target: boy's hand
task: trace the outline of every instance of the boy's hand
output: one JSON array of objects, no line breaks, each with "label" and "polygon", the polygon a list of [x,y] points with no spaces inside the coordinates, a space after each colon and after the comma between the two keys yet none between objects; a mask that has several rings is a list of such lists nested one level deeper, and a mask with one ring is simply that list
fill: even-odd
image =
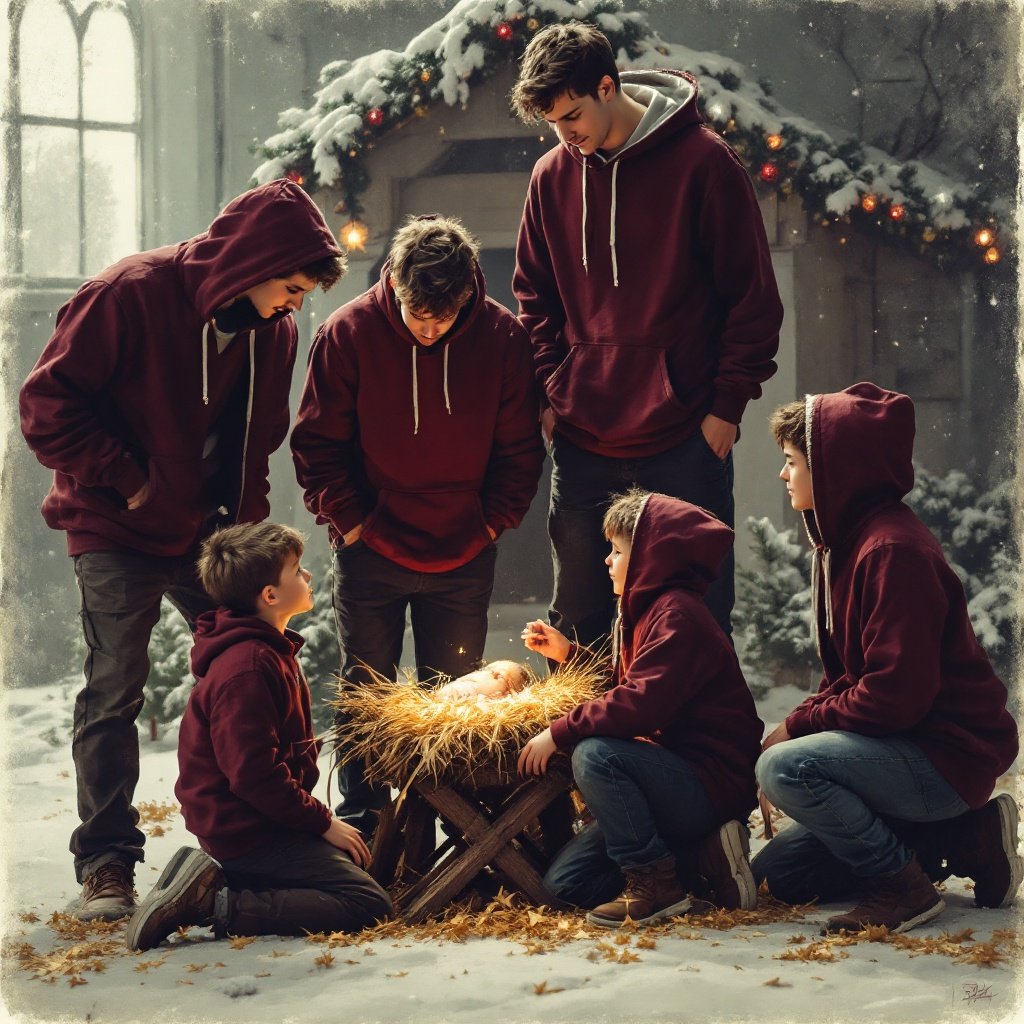
[{"label": "boy's hand", "polygon": [[350,854],[356,865],[365,869],[369,865],[371,857],[370,851],[362,835],[357,828],[337,818],[333,818],[328,828],[321,836],[333,846]]},{"label": "boy's hand", "polygon": [[540,620],[534,620],[525,626],[521,636],[526,647],[557,663],[562,663],[568,655],[571,645],[567,638],[551,625]]},{"label": "boy's hand", "polygon": [[523,748],[518,758],[517,769],[521,775],[531,774],[538,775],[545,773],[551,756],[556,752],[557,749],[549,727],[542,732],[530,739]]},{"label": "boy's hand", "polygon": [[363,528],[363,524],[361,523],[343,535],[343,546],[347,547],[355,543],[361,536]]},{"label": "boy's hand", "polygon": [[128,510],[135,510],[147,503],[150,497],[150,483],[148,479],[138,491],[127,500],[127,506]]},{"label": "boy's hand", "polygon": [[542,435],[546,444],[550,447],[552,443],[553,431],[556,423],[554,411],[549,405],[541,412],[540,421]]},{"label": "boy's hand", "polygon": [[759,787],[758,790],[758,802],[763,821],[763,830],[761,838],[768,840],[772,839],[774,835],[774,827],[771,817],[772,805],[767,797]]},{"label": "boy's hand", "polygon": [[786,727],[785,720],[770,733],[764,739],[761,746],[762,752],[775,745],[781,742],[789,741],[791,738]]},{"label": "boy's hand", "polygon": [[737,426],[709,413],[702,421],[700,428],[708,445],[720,460],[724,460],[735,443],[738,430]]}]

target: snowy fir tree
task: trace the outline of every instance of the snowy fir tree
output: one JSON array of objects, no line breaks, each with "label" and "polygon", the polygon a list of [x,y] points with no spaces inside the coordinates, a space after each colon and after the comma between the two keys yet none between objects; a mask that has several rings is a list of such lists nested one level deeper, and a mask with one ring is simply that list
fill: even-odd
[{"label": "snowy fir tree", "polygon": [[295,619],[290,626],[304,636],[305,642],[299,657],[311,690],[311,703],[315,733],[320,735],[333,724],[333,713],[327,702],[333,698],[340,669],[341,657],[331,599],[332,574],[329,561],[323,560],[310,566],[313,575],[316,598],[313,610]]},{"label": "snowy fir tree", "polygon": [[150,670],[145,686],[143,707],[139,718],[144,722],[154,717],[158,723],[176,722],[184,710],[194,682],[189,665],[189,655],[192,645],[192,636],[182,615],[165,599],[161,606],[161,616],[153,632],[149,648]]}]

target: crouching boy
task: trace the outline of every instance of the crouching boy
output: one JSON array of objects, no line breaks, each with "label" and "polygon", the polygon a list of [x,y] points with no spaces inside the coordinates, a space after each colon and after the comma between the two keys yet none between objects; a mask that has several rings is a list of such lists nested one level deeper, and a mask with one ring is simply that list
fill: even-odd
[{"label": "crouching boy", "polygon": [[[733,531],[696,505],[666,496],[633,490],[613,501],[602,524],[612,550],[605,560],[620,609],[613,636],[613,686],[604,694],[575,708],[525,745],[517,762],[522,773],[542,774],[555,750],[571,751],[574,778],[595,819],[561,851],[544,879],[554,896],[589,909],[588,922],[614,928],[629,920],[643,924],[686,912],[692,905],[684,886],[722,907],[752,909],[757,897],[748,861],[749,839],[744,822],[755,803],[754,768],[763,728],[730,643],[702,599],[733,541]],[[578,649],[550,625],[536,620],[522,634],[527,647],[559,663],[580,656]]]},{"label": "crouching boy", "polygon": [[825,673],[819,688],[766,737],[756,776],[764,796],[794,819],[753,861],[755,878],[766,879],[774,896],[792,902],[841,898],[860,890],[860,901],[851,911],[829,918],[822,931],[857,930],[875,924],[900,933],[939,915],[944,905],[923,865],[936,880],[951,873],[974,878],[977,905],[993,907],[1009,903],[1021,881],[1024,866],[1016,851],[1018,813],[1008,793],[989,801],[996,779],[1013,763],[1018,747],[1016,727],[1006,707],[1007,693],[979,645],[969,619],[964,591],[935,538],[902,500],[913,485],[914,408],[909,397],[863,382],[839,393],[814,396],[776,409],[770,423],[785,456],[782,478],[814,548],[813,586],[816,633]]},{"label": "crouching boy", "polygon": [[190,664],[197,681],[181,723],[178,756],[180,773],[175,789],[188,828],[198,839],[202,850],[180,848],[131,920],[127,934],[128,947],[139,951],[156,946],[181,925],[211,925],[215,935],[280,935],[357,930],[389,917],[393,909],[388,896],[366,872],[370,853],[357,829],[333,817],[330,809],[310,794],[318,779],[317,744],[312,729],[309,688],[296,658],[304,640],[286,626],[292,616],[312,609],[311,574],[301,566],[302,538],[292,527],[265,523],[237,525],[217,532],[204,543],[198,569],[202,583],[220,608],[200,616]]}]

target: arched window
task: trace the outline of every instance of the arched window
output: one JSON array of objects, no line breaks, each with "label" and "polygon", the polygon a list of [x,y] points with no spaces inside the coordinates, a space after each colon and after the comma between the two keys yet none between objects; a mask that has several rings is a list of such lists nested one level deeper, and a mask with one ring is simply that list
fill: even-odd
[{"label": "arched window", "polygon": [[3,83],[8,213],[11,225],[9,265],[13,271],[35,279],[84,277],[140,247],[140,148],[139,27],[126,0],[13,0],[7,22],[6,59],[0,75],[10,80]]}]

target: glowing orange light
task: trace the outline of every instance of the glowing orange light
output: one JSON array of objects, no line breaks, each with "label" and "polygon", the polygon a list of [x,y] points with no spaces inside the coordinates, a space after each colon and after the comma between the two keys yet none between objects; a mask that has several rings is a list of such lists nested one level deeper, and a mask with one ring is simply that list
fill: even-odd
[{"label": "glowing orange light", "polygon": [[352,219],[342,226],[339,232],[339,240],[350,250],[356,250],[363,251],[369,234],[368,227],[357,219]]},{"label": "glowing orange light", "polygon": [[778,178],[779,170],[777,166],[770,162],[766,162],[760,169],[760,177],[767,182],[773,182]]},{"label": "glowing orange light", "polygon": [[877,207],[878,201],[876,196],[872,194],[865,194],[861,200],[861,206],[864,211],[871,214]]},{"label": "glowing orange light", "polygon": [[889,217],[894,221],[900,221],[905,218],[906,211],[905,206],[901,204],[895,204],[889,208]]},{"label": "glowing orange light", "polygon": [[1001,258],[1000,250],[997,247],[993,246],[986,250],[983,257],[986,264],[992,265],[998,263]]},{"label": "glowing orange light", "polygon": [[766,143],[768,148],[773,151],[778,150],[783,146],[783,137],[779,134],[771,134],[767,136]]},{"label": "glowing orange light", "polygon": [[976,232],[974,239],[975,244],[982,248],[986,248],[992,245],[994,238],[994,234],[989,228],[983,228]]}]

